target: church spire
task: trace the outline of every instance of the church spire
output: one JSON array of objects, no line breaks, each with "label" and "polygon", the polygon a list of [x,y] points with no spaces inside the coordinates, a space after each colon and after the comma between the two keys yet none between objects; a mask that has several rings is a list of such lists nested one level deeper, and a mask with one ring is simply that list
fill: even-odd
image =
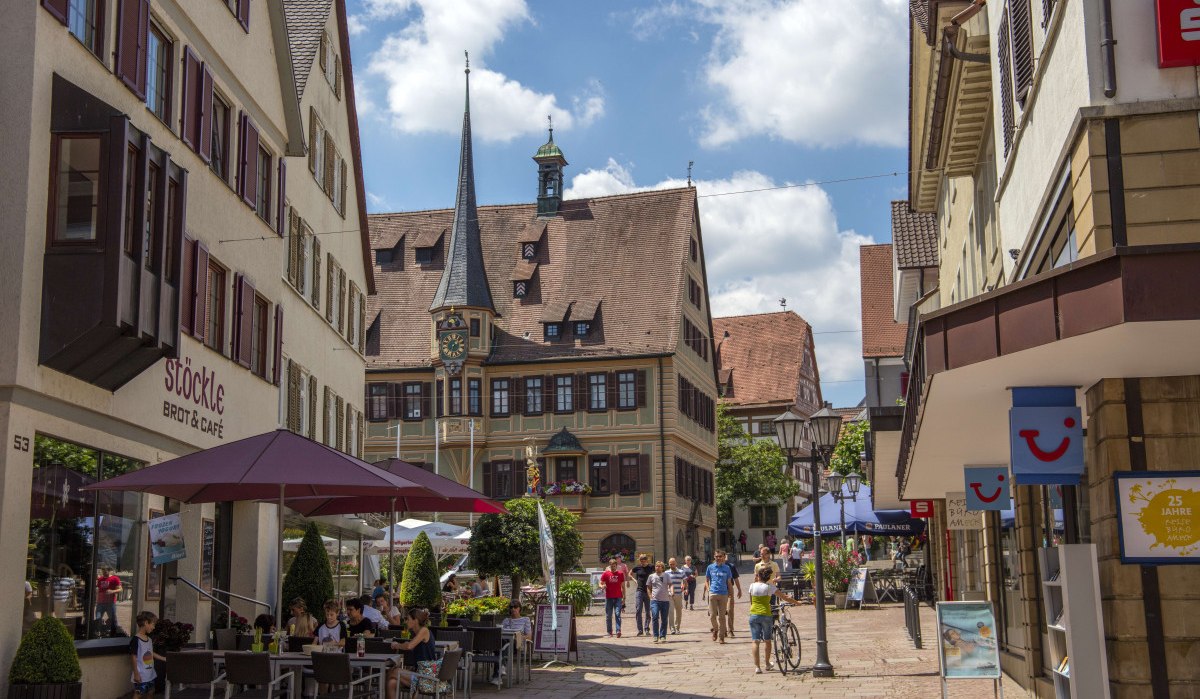
[{"label": "church spire", "polygon": [[466,94],[460,151],[459,173],[453,221],[444,270],[430,308],[431,312],[453,307],[482,309],[495,312],[484,265],[474,184],[471,127],[469,105],[469,55],[465,67],[466,80]]}]

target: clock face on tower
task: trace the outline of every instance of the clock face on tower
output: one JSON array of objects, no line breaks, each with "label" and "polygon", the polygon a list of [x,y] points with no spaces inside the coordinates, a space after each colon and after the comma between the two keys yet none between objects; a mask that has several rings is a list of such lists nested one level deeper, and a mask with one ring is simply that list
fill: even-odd
[{"label": "clock face on tower", "polygon": [[439,355],[442,360],[454,360],[463,358],[467,351],[467,340],[465,331],[444,332],[439,339]]}]

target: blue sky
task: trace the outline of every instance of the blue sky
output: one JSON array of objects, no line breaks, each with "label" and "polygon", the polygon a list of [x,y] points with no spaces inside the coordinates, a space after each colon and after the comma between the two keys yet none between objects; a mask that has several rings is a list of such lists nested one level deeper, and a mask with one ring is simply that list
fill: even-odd
[{"label": "blue sky", "polygon": [[888,201],[906,198],[907,3],[902,0],[700,0],[572,2],[529,0],[348,0],[369,209],[376,213],[452,206],[463,101],[463,50],[471,51],[471,101],[478,200],[486,204],[532,201],[536,195],[535,165],[529,157],[546,138],[546,114],[554,116],[555,140],[567,156],[567,196],[589,196],[684,184],[688,161],[694,161],[713,312],[725,315],[779,310],[779,298],[814,325],[824,396],[839,406],[857,404],[863,393],[859,324],[858,245],[890,240]]}]

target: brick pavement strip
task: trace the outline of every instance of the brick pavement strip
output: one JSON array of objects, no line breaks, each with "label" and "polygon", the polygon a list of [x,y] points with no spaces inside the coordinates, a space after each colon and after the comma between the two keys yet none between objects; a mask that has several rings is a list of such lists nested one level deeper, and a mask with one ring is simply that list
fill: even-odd
[{"label": "brick pavement strip", "polygon": [[[622,697],[656,697],[666,699],[693,697],[772,699],[776,697],[926,699],[940,697],[937,654],[930,639],[936,638],[932,610],[922,609],[922,628],[927,648],[915,650],[905,634],[902,605],[888,604],[863,610],[830,610],[828,614],[829,652],[837,677],[816,679],[807,671],[815,657],[814,611],[811,605],[792,609],[791,617],[800,630],[803,655],[801,673],[784,676],[777,671],[754,674],[747,620],[748,598],[738,602],[736,636],[722,646],[711,640],[706,606],[698,600],[695,611],[685,611],[681,635],[669,635],[667,644],[655,644],[649,636],[637,637],[632,612],[623,616],[625,634],[619,639],[605,636],[603,614],[588,614],[578,619],[579,659],[570,666],[545,669],[535,666],[532,682],[499,692],[485,683],[475,683],[476,692],[549,699]],[[948,682],[948,696],[956,698],[992,697],[991,682],[984,680]],[[1027,695],[1012,679],[1004,678],[1004,696],[1016,699]]]}]

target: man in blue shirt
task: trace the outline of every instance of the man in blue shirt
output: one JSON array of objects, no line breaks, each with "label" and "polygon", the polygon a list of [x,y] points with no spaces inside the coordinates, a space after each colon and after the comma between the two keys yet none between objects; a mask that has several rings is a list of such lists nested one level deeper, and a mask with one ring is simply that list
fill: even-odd
[{"label": "man in blue shirt", "polygon": [[726,562],[726,553],[722,550],[717,550],[714,555],[714,562],[708,566],[705,575],[712,635],[714,641],[724,644],[727,634],[727,609],[729,602],[729,586],[732,575],[731,569]]}]

